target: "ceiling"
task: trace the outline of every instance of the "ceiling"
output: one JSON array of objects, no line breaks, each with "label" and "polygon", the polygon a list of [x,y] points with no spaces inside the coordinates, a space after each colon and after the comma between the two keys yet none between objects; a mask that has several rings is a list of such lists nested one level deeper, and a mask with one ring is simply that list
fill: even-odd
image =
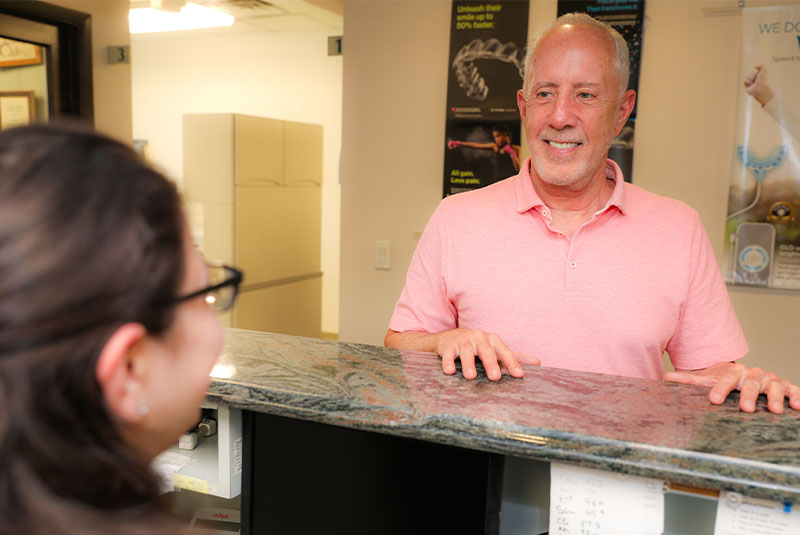
[{"label": "ceiling", "polygon": [[[218,9],[236,17],[236,26],[244,25],[272,32],[309,31],[316,30],[335,30],[342,31],[343,23],[344,0],[189,0],[194,3]],[[160,4],[162,9],[179,10],[186,0],[131,0],[131,7],[150,7],[154,4]]]}]

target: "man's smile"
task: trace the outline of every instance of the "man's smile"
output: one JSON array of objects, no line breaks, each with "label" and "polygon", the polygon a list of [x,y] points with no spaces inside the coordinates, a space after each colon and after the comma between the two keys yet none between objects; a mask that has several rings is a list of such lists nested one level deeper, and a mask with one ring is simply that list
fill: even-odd
[{"label": "man's smile", "polygon": [[560,142],[552,140],[545,141],[551,146],[557,149],[569,149],[577,147],[581,143],[575,142]]}]

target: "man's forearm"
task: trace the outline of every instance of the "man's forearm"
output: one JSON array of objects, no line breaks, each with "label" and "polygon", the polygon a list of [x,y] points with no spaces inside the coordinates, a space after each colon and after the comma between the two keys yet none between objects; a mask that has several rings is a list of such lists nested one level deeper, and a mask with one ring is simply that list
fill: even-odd
[{"label": "man's forearm", "polygon": [[418,331],[412,331],[400,332],[389,329],[385,337],[384,344],[387,347],[417,351],[436,352],[439,333],[429,333]]}]

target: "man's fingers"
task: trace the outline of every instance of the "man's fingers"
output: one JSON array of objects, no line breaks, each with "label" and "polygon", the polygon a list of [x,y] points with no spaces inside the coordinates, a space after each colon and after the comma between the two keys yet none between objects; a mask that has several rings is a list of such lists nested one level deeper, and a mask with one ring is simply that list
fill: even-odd
[{"label": "man's fingers", "polygon": [[499,336],[494,335],[490,337],[490,341],[498,356],[498,357],[510,374],[514,377],[523,377],[524,373],[515,353],[510,350],[500,338]]},{"label": "man's fingers", "polygon": [[481,340],[476,343],[477,355],[483,364],[487,377],[491,380],[495,381],[501,379],[502,375],[498,361],[498,356],[493,347],[485,340]]},{"label": "man's fingers", "polygon": [[766,394],[768,411],[777,414],[782,414],[785,409],[785,399],[789,400],[790,407],[795,410],[800,410],[800,387],[771,373],[766,372],[757,367],[749,368],[737,363],[721,363],[705,369],[689,372],[679,370],[665,374],[665,380],[679,383],[712,386],[709,396],[711,404],[722,404],[733,390],[739,390],[739,410],[750,413],[755,412],[758,396],[762,393]]},{"label": "man's fingers", "polygon": [[514,353],[504,344],[500,342],[496,349],[497,354],[505,367],[512,376],[520,378],[524,376],[524,372],[517,359]]},{"label": "man's fingers", "polygon": [[461,362],[463,376],[467,379],[476,379],[477,373],[475,366],[475,356],[472,344],[465,344],[460,346],[459,351],[459,358]]},{"label": "man's fingers", "polygon": [[756,400],[761,390],[761,384],[759,380],[748,376],[743,382],[740,388],[740,394],[739,405],[741,410],[745,412],[751,413],[755,411]]},{"label": "man's fingers", "polygon": [[709,399],[712,404],[722,404],[730,393],[730,392],[738,388],[740,380],[740,374],[737,372],[730,372],[723,375],[716,381],[709,394]]},{"label": "man's fingers", "polygon": [[784,382],[778,379],[774,378],[768,382],[764,390],[767,396],[768,406],[769,411],[775,414],[782,414],[784,411],[784,403],[786,386]]},{"label": "man's fingers", "polygon": [[440,354],[441,358],[441,363],[442,369],[445,374],[451,375],[455,373],[456,369],[455,365],[456,351],[456,347],[450,346],[443,350]]},{"label": "man's fingers", "polygon": [[[523,377],[523,371],[515,355],[502,341],[498,335],[477,330],[459,329],[443,332],[439,338],[436,351],[441,358],[441,366],[444,373],[450,375],[456,372],[456,359],[461,361],[462,373],[465,379],[473,379],[477,377],[476,358],[482,362],[487,377],[493,381],[500,380],[505,372],[517,377]],[[538,364],[538,359],[528,358],[527,362]]]},{"label": "man's fingers", "polygon": [[785,396],[789,399],[789,403],[792,408],[796,410],[800,410],[800,386],[788,383],[785,387]]},{"label": "man's fingers", "polygon": [[537,357],[530,355],[522,353],[514,352],[515,357],[520,364],[526,364],[538,366],[541,365],[541,360]]}]

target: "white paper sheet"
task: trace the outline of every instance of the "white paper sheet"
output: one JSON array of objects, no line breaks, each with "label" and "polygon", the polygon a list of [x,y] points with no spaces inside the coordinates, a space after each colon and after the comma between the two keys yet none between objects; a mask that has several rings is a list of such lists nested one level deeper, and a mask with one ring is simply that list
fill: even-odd
[{"label": "white paper sheet", "polygon": [[661,480],[622,475],[596,470],[553,463],[551,467],[550,522],[550,535],[662,535],[664,523],[664,505],[663,484]]},{"label": "white paper sheet", "polygon": [[736,493],[721,492],[718,503],[714,535],[795,535],[800,534],[800,512],[779,502],[743,497]]},{"label": "white paper sheet", "polygon": [[174,491],[173,479],[173,475],[179,471],[183,467],[196,462],[196,460],[188,456],[169,451],[165,451],[156,458],[152,464],[153,469],[162,477],[161,486],[161,493]]}]

